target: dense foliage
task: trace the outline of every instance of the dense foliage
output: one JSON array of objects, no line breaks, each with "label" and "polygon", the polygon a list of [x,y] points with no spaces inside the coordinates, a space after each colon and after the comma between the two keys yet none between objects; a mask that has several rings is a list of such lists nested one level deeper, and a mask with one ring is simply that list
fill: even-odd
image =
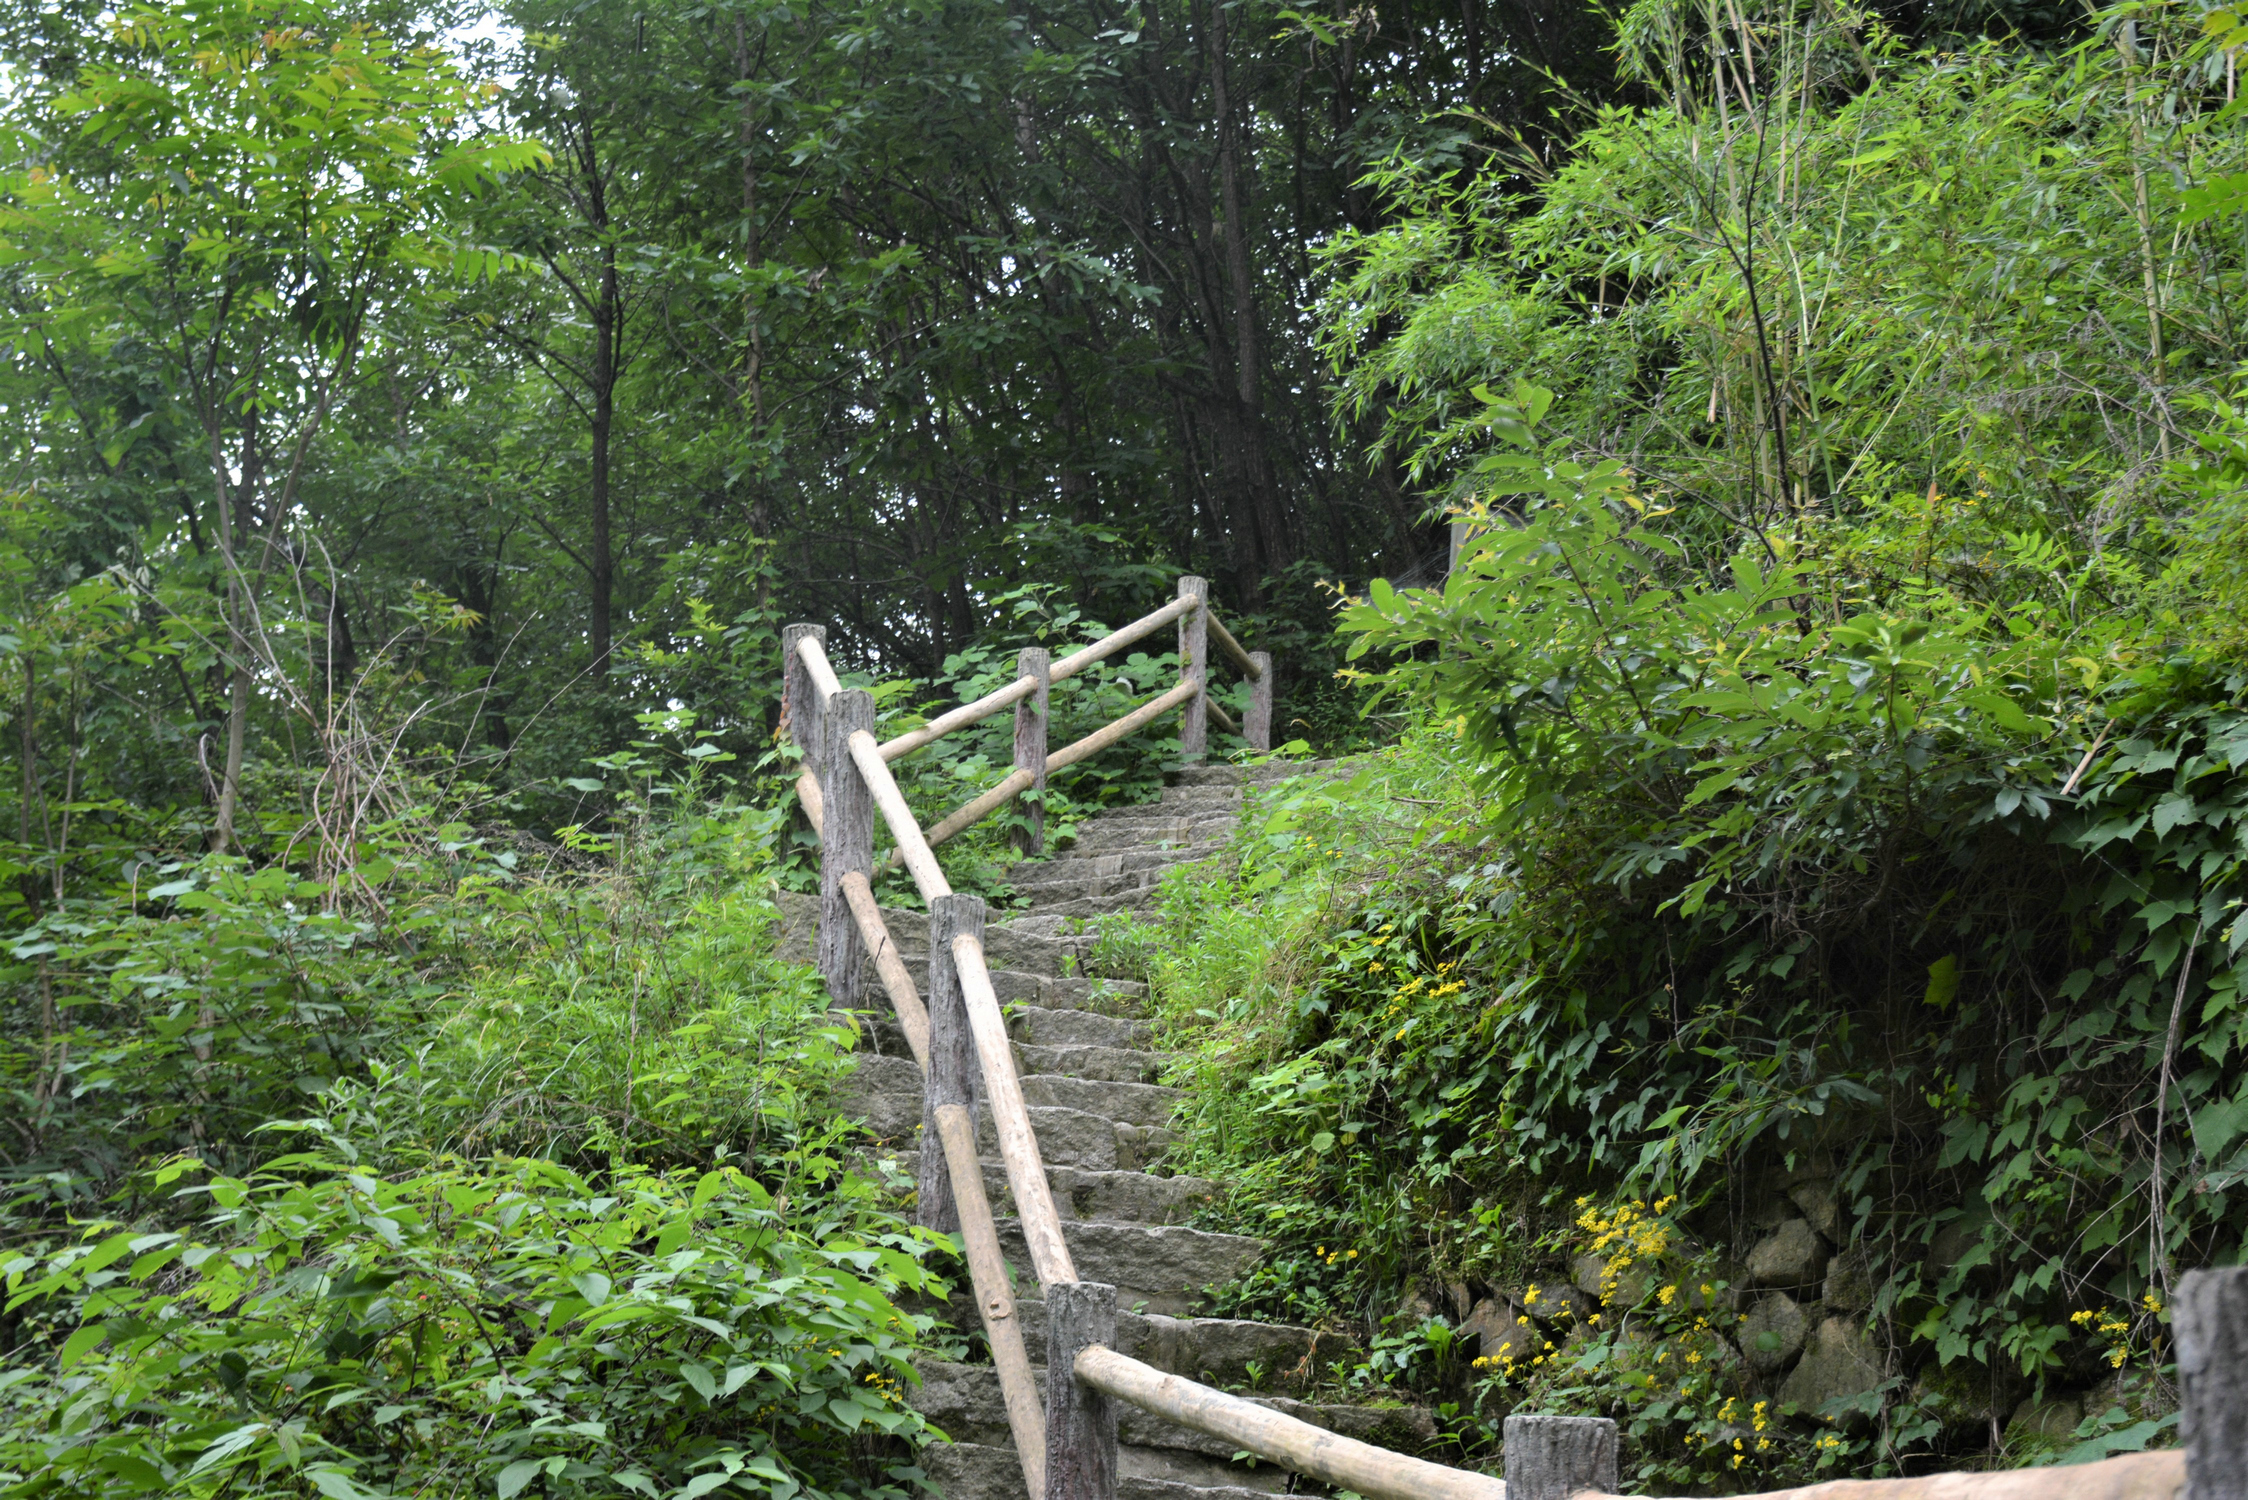
[{"label": "dense foliage", "polygon": [[[917,1479],[907,1359],[942,1342],[939,1268],[824,1103],[858,1041],[773,945],[774,894],[812,878],[775,702],[780,623],[813,618],[892,734],[1011,675],[1018,646],[1069,647],[1209,576],[1238,631],[1282,661],[1283,739],[1389,749],[1264,807],[1227,863],[1174,881],[1162,929],[1117,927],[1104,954],[1156,978],[1193,1125],[1178,1162],[1236,1183],[1214,1220],[1271,1236],[1276,1252],[1216,1307],[1348,1327],[1363,1346],[1330,1386],[1428,1395],[1471,1460],[1522,1402],[1623,1416],[1642,1480],[1714,1489],[2164,1442],[2169,1284],[2184,1267],[2241,1258],[2248,1113],[2239,1015],[2248,593],[2248,172],[2237,10],[2137,0],[2087,16],[2041,4],[1495,6],[551,4],[24,4],[1,16],[0,656],[14,729],[0,755],[3,1481],[27,1494],[898,1494]],[[1832,1183],[1882,1361],[1874,1386],[1827,1410],[1783,1410],[1748,1376],[1738,1258],[1779,1179]],[[1011,758],[1003,715],[898,767],[927,823],[994,782]],[[1176,747],[1160,726],[1054,780],[1046,826],[1149,793]],[[1155,641],[1056,690],[1057,743],[1109,721],[1177,670]],[[962,883],[1006,902],[1015,830],[1000,818],[946,850]],[[2007,1412],[2064,1392],[2079,1420],[2006,1434]],[[1464,1336],[1470,1305],[1499,1299],[1517,1321]]]},{"label": "dense foliage", "polygon": [[[1162,940],[1117,933],[1111,948],[1158,978],[1195,1100],[1193,1167],[1240,1183],[1220,1221],[1276,1234],[1284,1248],[1224,1305],[1356,1328],[1370,1355],[1343,1380],[1408,1382],[1439,1395],[1472,1445],[1519,1401],[1625,1416],[1644,1481],[1746,1489],[1817,1471],[1896,1472],[2162,1442],[2168,1291],[2180,1270],[2242,1258],[2247,1083],[2238,1000],[2248,695],[2237,652],[2242,135],[2232,15],[2125,7],[2078,45],[2042,53],[2011,42],[1915,53],[1865,14],[1640,6],[1624,22],[1622,55],[1652,102],[1603,109],[1564,164],[1534,181],[1384,168],[1404,221],[1334,242],[1325,332],[1352,408],[1379,417],[1468,533],[1441,589],[1368,588],[1342,616],[1358,667],[1426,727],[1344,787],[1298,792],[1272,808],[1231,869],[1172,888]],[[1837,1188],[1837,1243],[1861,1256],[1881,1378],[1828,1410],[1786,1411],[1749,1370],[1741,1262],[1783,1185],[1808,1177]],[[1471,1365],[1454,1327],[1484,1292],[1522,1314],[1523,1340]],[[2078,1423],[2005,1432],[2008,1414],[2066,1394]]]}]

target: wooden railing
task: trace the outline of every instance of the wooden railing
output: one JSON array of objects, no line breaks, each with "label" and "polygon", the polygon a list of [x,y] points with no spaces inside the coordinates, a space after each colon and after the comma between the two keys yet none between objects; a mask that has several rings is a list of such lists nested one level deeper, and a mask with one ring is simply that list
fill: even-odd
[{"label": "wooden railing", "polygon": [[[1616,1426],[1605,1418],[1509,1416],[1504,1427],[1505,1480],[1429,1462],[1356,1441],[1145,1364],[1115,1351],[1116,1289],[1079,1281],[1053,1201],[983,946],[984,902],[953,892],[932,849],[1028,790],[1043,793],[1047,774],[1106,749],[1172,710],[1181,711],[1181,753],[1194,760],[1206,753],[1208,716],[1234,727],[1206,690],[1210,636],[1251,680],[1251,705],[1240,731],[1254,749],[1269,749],[1274,675],[1268,654],[1246,651],[1209,610],[1204,579],[1182,577],[1175,601],[1055,663],[1042,648],[1023,651],[1013,683],[885,743],[875,740],[873,695],[842,688],[825,654],[825,628],[801,623],[783,630],[783,722],[809,763],[796,790],[821,843],[821,894],[814,956],[836,1005],[859,1011],[863,968],[870,961],[925,1079],[917,1222],[960,1237],[1030,1500],[1116,1500],[1117,1402],[1125,1402],[1315,1480],[1379,1500],[1604,1500],[1618,1487]],[[2128,1456],[2078,1467],[1831,1483],[1769,1495],[1814,1500],[2248,1500],[2248,1269],[2187,1275],[2176,1307],[2185,1450]],[[1049,755],[1045,736],[1049,687],[1176,620],[1182,680],[1099,731]],[[1005,780],[924,831],[888,770],[891,762],[1011,705],[1016,711],[1014,767]],[[1046,1307],[1048,1391],[1041,1402],[983,1181],[977,1134],[978,1098],[990,1114],[1017,1215]],[[872,821],[879,812],[895,843],[888,867],[903,864],[929,908],[929,978],[926,1004],[895,946],[873,893]],[[1039,849],[1043,836],[1034,801],[1024,846]]]}]

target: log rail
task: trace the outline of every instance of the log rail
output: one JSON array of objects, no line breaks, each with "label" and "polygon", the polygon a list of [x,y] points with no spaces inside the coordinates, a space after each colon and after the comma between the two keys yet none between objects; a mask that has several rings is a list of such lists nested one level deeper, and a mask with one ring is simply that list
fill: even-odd
[{"label": "log rail", "polygon": [[[1114,1351],[1115,1289],[1078,1281],[1026,1106],[982,940],[982,901],[953,894],[933,849],[1065,767],[1099,753],[1171,711],[1180,710],[1182,754],[1202,758],[1210,715],[1235,727],[1206,691],[1210,637],[1251,682],[1251,706],[1239,730],[1255,750],[1269,750],[1274,674],[1269,654],[1249,651],[1210,613],[1204,579],[1184,577],[1173,602],[1049,665],[1043,651],[1026,651],[1014,682],[886,742],[874,739],[872,695],[843,688],[824,651],[824,627],[792,624],[783,631],[783,724],[806,754],[798,798],[821,842],[822,897],[815,951],[832,997],[842,1009],[860,1008],[863,967],[871,965],[927,1082],[919,1220],[960,1236],[1030,1500],[1116,1500],[1116,1403],[1120,1401],[1367,1500],[1617,1500],[1617,1426],[1607,1419],[1517,1415],[1505,1419],[1504,1481],[1357,1442]],[[2081,1466],[1829,1483],[1770,1493],[1761,1500],[2248,1500],[2248,1268],[2187,1274],[2174,1307],[2184,1405],[2183,1450],[2129,1455]],[[1182,680],[1107,726],[1050,755],[1044,749],[1044,689],[1177,621]],[[1017,710],[1015,768],[996,786],[923,831],[888,768],[893,761],[1010,706]],[[979,1083],[1048,1314],[1048,1394],[1041,1404],[983,1182],[973,1104]],[[930,1000],[925,1004],[872,895],[871,874],[903,864],[931,909]],[[879,811],[895,847],[879,870],[871,860],[871,815]]]}]

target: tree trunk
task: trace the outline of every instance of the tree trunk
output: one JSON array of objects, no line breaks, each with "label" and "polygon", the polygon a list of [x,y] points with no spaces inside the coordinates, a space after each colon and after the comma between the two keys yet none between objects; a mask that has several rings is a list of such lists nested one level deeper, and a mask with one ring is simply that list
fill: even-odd
[{"label": "tree trunk", "polygon": [[243,628],[242,579],[235,542],[238,530],[234,496],[228,493],[218,430],[212,427],[212,453],[221,564],[226,574],[225,618],[229,682],[226,742],[215,812],[212,851],[222,854],[229,852],[233,839],[245,738],[248,691],[247,643]]},{"label": "tree trunk", "polygon": [[1210,66],[1217,131],[1219,179],[1226,274],[1233,305],[1233,414],[1234,441],[1227,445],[1234,457],[1232,483],[1240,489],[1250,535],[1239,539],[1236,587],[1243,602],[1254,608],[1262,603],[1262,578],[1289,561],[1284,519],[1274,484],[1261,406],[1261,357],[1256,315],[1256,284],[1251,266],[1241,175],[1242,126],[1232,101],[1228,65],[1229,44],[1224,0],[1211,0],[1209,36]]},{"label": "tree trunk", "polygon": [[612,639],[613,563],[611,529],[611,449],[614,426],[614,395],[618,376],[616,359],[621,311],[614,245],[606,239],[608,226],[599,179],[591,183],[597,228],[603,233],[600,277],[595,310],[592,385],[589,566],[591,590],[589,633],[594,673],[598,676],[608,672]]}]

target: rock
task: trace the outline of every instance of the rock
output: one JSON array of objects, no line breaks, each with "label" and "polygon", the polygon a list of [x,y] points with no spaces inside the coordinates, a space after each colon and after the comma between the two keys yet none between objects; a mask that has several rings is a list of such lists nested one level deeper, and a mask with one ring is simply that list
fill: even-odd
[{"label": "rock", "polygon": [[1584,1253],[1571,1261],[1572,1280],[1575,1287],[1595,1303],[1623,1309],[1637,1306],[1655,1285],[1656,1267],[1650,1262],[1632,1261],[1619,1268],[1611,1278],[1607,1273],[1608,1257]]},{"label": "rock", "polygon": [[1806,1219],[1790,1219],[1757,1243],[1748,1256],[1747,1267],[1753,1284],[1765,1287],[1791,1290],[1815,1285],[1822,1279],[1828,1258],[1826,1246]]},{"label": "rock", "polygon": [[1975,1214],[1963,1214],[1939,1226],[1931,1240],[1927,1261],[1927,1268],[1932,1278],[1940,1279],[1950,1273],[1979,1245],[1988,1221],[1986,1216]]},{"label": "rock", "polygon": [[1949,1366],[1932,1364],[1923,1370],[1912,1386],[1911,1399],[1920,1412],[1939,1423],[1945,1432],[1963,1442],[1978,1439],[1986,1446],[1991,1438],[1993,1409],[1991,1372],[1964,1359]]},{"label": "rock", "polygon": [[1744,1268],[1729,1259],[1721,1259],[1715,1266],[1697,1275],[1689,1276],[1681,1286],[1681,1296],[1688,1310],[1705,1313],[1714,1310],[1738,1312],[1747,1304],[1748,1296],[1744,1289],[1749,1278]]},{"label": "rock", "polygon": [[1567,1328],[1581,1326],[1600,1309],[1596,1296],[1586,1294],[1572,1285],[1561,1283],[1540,1283],[1537,1289],[1539,1293],[1532,1311],[1541,1321]]},{"label": "rock", "polygon": [[1476,1304],[1462,1326],[1462,1333],[1477,1339],[1476,1357],[1504,1362],[1524,1360],[1545,1341],[1517,1305],[1499,1298],[1486,1298]]},{"label": "rock", "polygon": [[2033,1398],[2021,1402],[2004,1429],[2007,1448],[2016,1450],[2026,1447],[2056,1447],[2073,1443],[2075,1431],[2083,1416],[2081,1404],[2074,1398],[2058,1397],[2040,1401]]},{"label": "rock", "polygon": [[1867,1419],[1863,1412],[1849,1412],[1836,1416],[1822,1411],[1829,1403],[1859,1396],[1876,1389],[1884,1379],[1880,1361],[1864,1331],[1855,1320],[1831,1315],[1822,1321],[1807,1342],[1801,1359],[1779,1390],[1779,1398],[1803,1414],[1852,1426],[1859,1426]]},{"label": "rock", "polygon": [[1852,1247],[1835,1256],[1829,1263],[1823,1287],[1823,1300],[1831,1311],[1862,1313],[1871,1310],[1875,1291],[1867,1258],[1862,1248]]},{"label": "rock", "polygon": [[1769,1292],[1758,1298],[1738,1327],[1737,1336],[1744,1359],[1758,1373],[1769,1377],[1783,1371],[1803,1349],[1809,1323],[1800,1305],[1783,1292]]},{"label": "rock", "polygon": [[2084,1395],[2083,1406],[2088,1413],[2103,1414],[2120,1411],[2122,1419],[2116,1426],[2160,1417],[2176,1409],[2175,1398],[2164,1390],[2161,1382],[2152,1371],[2134,1368],[2119,1371]]},{"label": "rock", "polygon": [[1415,1290],[1400,1301],[1393,1316],[1393,1331],[1416,1327],[1435,1314],[1435,1306],[1423,1292]]},{"label": "rock", "polygon": [[1477,1299],[1473,1296],[1466,1283],[1454,1281],[1445,1284],[1445,1297],[1448,1315],[1458,1322],[1463,1321],[1470,1316]]},{"label": "rock", "polygon": [[1789,1191],[1790,1198],[1813,1228],[1830,1241],[1840,1242],[1840,1210],[1834,1186],[1828,1181],[1815,1179],[1798,1184]]},{"label": "rock", "polygon": [[1745,1217],[1750,1227],[1767,1232],[1776,1229],[1789,1220],[1799,1216],[1801,1212],[1782,1191],[1767,1190],[1760,1193],[1752,1200]]}]

